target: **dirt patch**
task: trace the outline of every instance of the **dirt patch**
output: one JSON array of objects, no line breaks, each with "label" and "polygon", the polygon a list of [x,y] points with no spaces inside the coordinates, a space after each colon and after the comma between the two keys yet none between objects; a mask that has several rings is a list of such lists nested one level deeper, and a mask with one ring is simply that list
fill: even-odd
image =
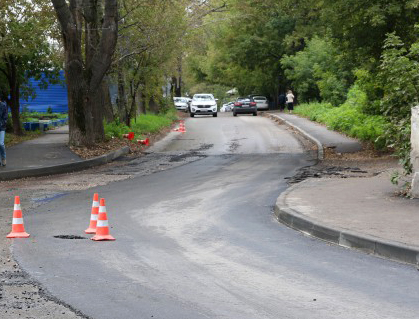
[{"label": "dirt patch", "polygon": [[317,163],[317,165],[300,168],[294,176],[286,177],[288,184],[294,184],[302,181],[308,178],[361,178],[372,177],[384,172],[401,171],[401,167],[397,159],[390,153],[373,150],[370,145],[364,145],[364,149],[362,151],[354,153],[336,153],[334,149],[330,148],[324,148],[324,160]]}]

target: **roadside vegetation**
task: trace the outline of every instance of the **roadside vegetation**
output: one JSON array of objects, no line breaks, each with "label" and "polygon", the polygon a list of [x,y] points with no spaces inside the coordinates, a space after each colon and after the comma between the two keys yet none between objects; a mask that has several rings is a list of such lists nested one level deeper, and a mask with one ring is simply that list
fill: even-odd
[{"label": "roadside vegetation", "polygon": [[131,126],[129,128],[126,124],[116,120],[112,122],[104,124],[105,128],[105,134],[107,139],[116,138],[123,138],[123,135],[132,132],[135,134],[134,141],[138,139],[143,139],[151,134],[155,134],[161,131],[166,128],[170,127],[178,118],[175,109],[170,109],[165,113],[157,115],[150,114],[138,116],[132,120]]},{"label": "roadside vegetation", "polygon": [[64,119],[68,118],[68,114],[66,113],[52,113],[32,112],[22,112],[21,115],[21,122],[39,122],[39,120],[49,120]]}]

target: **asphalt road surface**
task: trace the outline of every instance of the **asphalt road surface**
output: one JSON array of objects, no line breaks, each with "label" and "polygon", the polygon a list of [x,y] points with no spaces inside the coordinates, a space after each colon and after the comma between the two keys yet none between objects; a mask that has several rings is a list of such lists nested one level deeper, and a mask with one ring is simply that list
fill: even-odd
[{"label": "asphalt road surface", "polygon": [[[276,318],[314,319],[359,318],[419,318],[419,274],[415,268],[329,245],[307,237],[278,223],[274,218],[272,208],[279,194],[287,187],[284,177],[292,176],[297,169],[314,163],[291,132],[263,117],[244,116],[234,117],[228,112],[217,117],[197,117],[186,121],[186,134],[172,133],[154,147],[150,159],[159,167],[158,155],[171,156],[174,162],[194,156],[196,160],[174,168],[166,163],[161,171],[86,191],[58,194],[36,210],[25,213],[25,224],[30,226],[31,240],[15,240],[13,247],[14,254],[24,270],[59,299],[92,318],[136,318],[186,319],[213,318],[246,319]],[[88,226],[92,196],[95,191],[105,198],[109,221],[115,242],[96,242],[86,239],[58,239],[55,235],[77,235],[90,238],[82,232]]]}]

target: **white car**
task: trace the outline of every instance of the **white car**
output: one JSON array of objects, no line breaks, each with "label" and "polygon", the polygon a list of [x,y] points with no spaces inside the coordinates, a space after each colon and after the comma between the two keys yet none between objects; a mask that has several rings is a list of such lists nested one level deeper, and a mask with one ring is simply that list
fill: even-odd
[{"label": "white car", "polygon": [[178,110],[186,112],[188,111],[189,101],[189,99],[185,97],[175,97],[173,98],[175,107]]},{"label": "white car", "polygon": [[212,115],[213,117],[217,117],[217,101],[212,94],[202,93],[204,94],[195,94],[193,97],[190,107],[190,116],[193,117],[196,115]]},{"label": "white car", "polygon": [[255,103],[256,101],[258,111],[259,110],[268,110],[269,108],[269,103],[267,98],[263,96],[253,96],[253,99]]},{"label": "white car", "polygon": [[229,102],[225,104],[224,103],[220,110],[220,112],[228,112],[232,111],[233,105],[234,107],[234,102]]}]

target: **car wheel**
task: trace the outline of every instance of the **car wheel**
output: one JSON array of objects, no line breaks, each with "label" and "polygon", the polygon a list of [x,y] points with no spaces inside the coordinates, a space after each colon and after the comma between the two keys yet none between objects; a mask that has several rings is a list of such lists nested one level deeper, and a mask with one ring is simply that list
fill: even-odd
[{"label": "car wheel", "polygon": [[213,117],[217,117],[217,114],[219,113],[213,113]]},{"label": "car wheel", "polygon": [[190,115],[190,117],[194,117],[194,113],[191,112]]},{"label": "car wheel", "polygon": [[233,112],[233,116],[235,116],[236,118],[237,115],[238,114]]},{"label": "car wheel", "polygon": [[255,112],[254,111],[253,116],[257,116],[257,112]]}]

